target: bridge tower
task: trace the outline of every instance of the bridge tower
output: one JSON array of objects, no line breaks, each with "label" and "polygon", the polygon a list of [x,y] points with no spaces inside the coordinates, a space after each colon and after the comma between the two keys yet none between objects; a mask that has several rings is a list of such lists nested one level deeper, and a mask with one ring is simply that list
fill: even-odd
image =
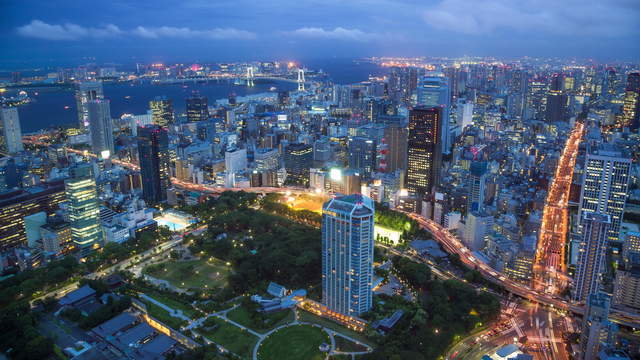
[{"label": "bridge tower", "polygon": [[253,87],[254,85],[254,79],[255,75],[254,74],[254,70],[253,66],[249,66],[248,68],[247,66],[246,83],[248,87]]},{"label": "bridge tower", "polygon": [[303,69],[299,68],[297,72],[297,79],[298,87],[298,91],[305,91],[305,80],[304,71]]}]

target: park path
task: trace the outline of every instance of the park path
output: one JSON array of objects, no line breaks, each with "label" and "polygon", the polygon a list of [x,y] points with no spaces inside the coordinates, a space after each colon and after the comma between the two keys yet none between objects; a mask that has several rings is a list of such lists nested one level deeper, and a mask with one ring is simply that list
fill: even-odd
[{"label": "park path", "polygon": [[170,316],[174,317],[179,318],[188,322],[192,322],[192,319],[183,314],[182,310],[175,309],[168,306],[150,297],[145,294],[141,294],[140,297],[155,304],[168,312],[169,312]]}]

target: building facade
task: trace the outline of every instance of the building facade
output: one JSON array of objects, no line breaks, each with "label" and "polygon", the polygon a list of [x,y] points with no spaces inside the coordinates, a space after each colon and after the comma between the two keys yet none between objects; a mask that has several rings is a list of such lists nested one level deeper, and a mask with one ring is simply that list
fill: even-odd
[{"label": "building facade", "polygon": [[100,210],[96,184],[91,164],[85,163],[73,165],[70,169],[70,178],[65,181],[65,191],[68,204],[69,218],[71,229],[72,239],[76,248],[79,250],[82,257],[89,255],[92,251],[101,247],[104,241],[103,231],[100,219]]},{"label": "building facade", "polygon": [[138,128],[138,151],[143,192],[143,199],[149,203],[155,203],[165,201],[167,196],[167,190],[170,186],[170,155],[168,149],[168,135],[166,129],[157,125],[151,125]]},{"label": "building facade", "polygon": [[601,274],[604,268],[604,263],[606,252],[607,240],[607,236],[611,222],[610,216],[606,214],[587,212],[582,220],[582,235],[580,249],[575,276],[573,299],[576,301],[586,301],[589,295],[599,290]]},{"label": "building facade", "polygon": [[114,154],[113,123],[111,118],[110,109],[110,104],[109,100],[99,99],[91,100],[86,103],[88,113],[89,130],[92,150],[94,154],[104,157],[108,151],[109,155]]},{"label": "building facade", "polygon": [[17,153],[23,151],[21,126],[17,107],[0,107],[0,152],[11,154]]},{"label": "building facade", "polygon": [[409,114],[408,155],[407,154],[408,163],[407,167],[406,186],[407,190],[413,195],[423,198],[431,194],[434,186],[438,184],[441,160],[440,131],[441,133],[442,112],[441,108],[437,107],[426,108],[424,107],[418,107],[411,110]]}]

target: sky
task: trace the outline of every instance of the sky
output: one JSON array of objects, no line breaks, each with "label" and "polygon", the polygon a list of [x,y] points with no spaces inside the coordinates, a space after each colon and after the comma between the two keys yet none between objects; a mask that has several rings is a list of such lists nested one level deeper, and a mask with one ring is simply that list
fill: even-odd
[{"label": "sky", "polygon": [[640,0],[291,0],[153,0],[87,0],[0,0],[0,65],[7,67],[34,64],[50,65],[83,63],[93,58],[98,62],[183,61],[187,62],[344,58],[375,56],[431,56],[560,57],[592,58],[603,61],[620,60],[637,61],[640,57]]}]

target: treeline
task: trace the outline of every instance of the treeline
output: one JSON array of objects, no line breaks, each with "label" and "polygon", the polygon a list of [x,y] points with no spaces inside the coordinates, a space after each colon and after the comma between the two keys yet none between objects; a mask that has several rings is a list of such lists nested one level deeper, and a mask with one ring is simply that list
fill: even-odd
[{"label": "treeline", "polygon": [[320,282],[320,258],[321,240],[320,231],[312,227],[300,224],[284,217],[270,214],[248,207],[256,204],[255,199],[242,192],[232,193],[225,192],[217,199],[207,201],[207,210],[199,209],[202,219],[206,219],[208,229],[204,236],[195,238],[190,250],[194,253],[204,252],[208,256],[212,256],[230,262],[234,269],[229,278],[229,285],[235,294],[241,294],[249,290],[265,287],[269,281],[275,281],[291,288],[299,288]]},{"label": "treeline", "polygon": [[0,351],[5,354],[10,358],[16,360],[40,360],[49,358],[53,353],[53,341],[39,333],[37,328],[38,320],[37,314],[33,313],[30,309],[30,304],[26,301],[21,301],[4,308],[0,311],[0,339]]},{"label": "treeline", "polygon": [[410,260],[394,259],[394,265],[400,276],[422,290],[418,292],[418,302],[413,309],[407,311],[395,328],[386,336],[380,338],[379,345],[371,354],[364,355],[362,359],[369,360],[407,359],[424,360],[436,359],[440,357],[456,336],[463,336],[482,324],[492,321],[499,315],[500,309],[499,299],[490,293],[479,291],[465,283],[455,280],[443,280],[431,279],[424,283],[425,275],[414,276],[413,271],[423,272],[419,267],[410,264]]},{"label": "treeline", "polygon": [[407,241],[412,240],[415,238],[425,239],[430,239],[431,235],[420,227],[416,221],[405,214],[391,209],[387,206],[380,203],[375,203],[375,223],[380,226],[401,232],[401,241]]}]

